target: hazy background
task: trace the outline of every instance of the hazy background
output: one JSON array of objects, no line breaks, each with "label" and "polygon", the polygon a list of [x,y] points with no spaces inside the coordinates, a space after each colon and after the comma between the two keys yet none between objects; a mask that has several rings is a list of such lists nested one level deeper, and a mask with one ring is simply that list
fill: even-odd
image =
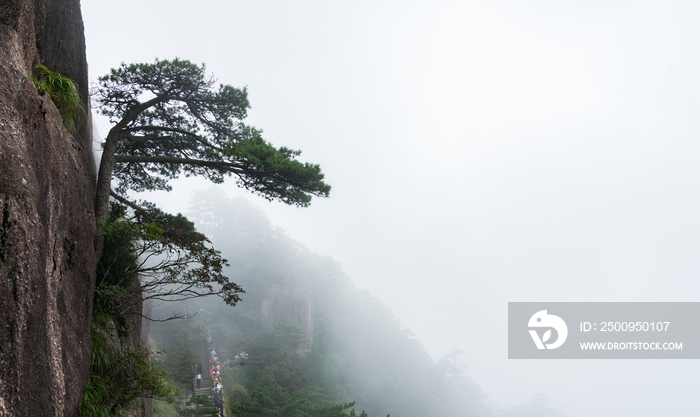
[{"label": "hazy background", "polygon": [[[248,123],[263,129],[269,142],[303,150],[302,160],[321,164],[333,189],[329,200],[315,200],[310,208],[300,209],[247,196],[261,205],[273,221],[311,249],[339,260],[356,284],[378,296],[423,343],[435,360],[458,348],[466,353],[469,374],[499,408],[528,402],[536,392],[546,393],[553,406],[569,417],[626,415],[643,416],[698,416],[699,361],[520,361],[507,359],[507,301],[699,301],[700,123],[700,47],[700,2],[595,1],[350,1],[82,1],[92,81],[121,62],[151,62],[156,58],[179,57],[206,64],[222,83],[248,87],[252,106]],[[207,187],[204,181],[190,179],[179,182],[172,193],[147,196],[168,211],[185,211],[190,189]],[[221,189],[233,196],[238,192],[232,180]],[[105,136],[110,124],[98,119],[98,130]]]}]

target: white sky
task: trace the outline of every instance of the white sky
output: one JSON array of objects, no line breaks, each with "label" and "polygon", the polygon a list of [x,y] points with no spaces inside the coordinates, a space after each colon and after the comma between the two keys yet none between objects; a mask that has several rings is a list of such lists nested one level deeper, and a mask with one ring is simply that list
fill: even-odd
[{"label": "white sky", "polygon": [[[299,209],[248,197],[262,206],[273,221],[311,249],[339,260],[359,287],[366,288],[390,306],[403,325],[412,330],[436,360],[455,349],[465,350],[470,374],[495,404],[503,408],[528,401],[536,392],[545,392],[555,407],[569,417],[628,415],[643,416],[699,416],[700,363],[696,361],[519,361],[507,359],[507,301],[700,301],[699,259],[700,205],[700,92],[699,3],[691,1],[380,1],[82,1],[92,81],[121,62],[151,62],[156,58],[179,57],[206,64],[222,83],[248,87],[252,108],[248,122],[264,130],[267,141],[303,150],[302,159],[321,164],[333,188],[330,199],[315,201],[309,209]],[[171,194],[151,196],[168,211],[184,211],[190,188],[208,185],[192,179],[180,182]],[[110,126],[98,119],[98,129],[105,135]],[[232,181],[224,189],[231,194],[238,193]]]}]

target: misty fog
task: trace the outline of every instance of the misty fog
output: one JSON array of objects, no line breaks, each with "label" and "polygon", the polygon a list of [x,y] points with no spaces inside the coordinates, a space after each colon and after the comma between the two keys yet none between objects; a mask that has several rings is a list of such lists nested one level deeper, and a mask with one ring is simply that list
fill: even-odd
[{"label": "misty fog", "polygon": [[[233,205],[227,220],[250,219],[246,227],[275,231],[304,258],[295,279],[321,280],[328,268],[340,274],[351,295],[364,294],[389,330],[381,330],[409,352],[382,363],[400,369],[403,357],[434,364],[457,350],[464,374],[460,404],[469,404],[471,414],[499,412],[528,416],[524,407],[540,404],[563,416],[696,416],[700,411],[696,395],[700,366],[696,360],[507,360],[507,302],[518,301],[698,301],[700,175],[697,113],[700,109],[698,3],[686,1],[648,2],[451,2],[447,1],[313,2],[131,1],[111,3],[84,0],[82,4],[92,81],[118,64],[181,57],[206,66],[223,83],[247,87],[252,107],[247,123],[263,129],[265,140],[302,151],[301,160],[320,164],[333,188],[329,199],[316,199],[304,210],[252,196],[229,181],[215,187],[200,178],[179,179],[170,193],[151,193],[146,197],[168,212],[187,214],[224,249],[239,244],[221,233],[227,226],[208,228],[188,201],[251,201]],[[241,274],[255,269],[231,251],[231,279],[251,285],[250,298],[234,308],[208,306],[227,317],[239,317],[257,303],[254,276]],[[234,326],[226,339],[231,346],[243,339]],[[105,135],[109,121],[95,117],[96,130]],[[395,411],[376,407],[381,416]]]}]

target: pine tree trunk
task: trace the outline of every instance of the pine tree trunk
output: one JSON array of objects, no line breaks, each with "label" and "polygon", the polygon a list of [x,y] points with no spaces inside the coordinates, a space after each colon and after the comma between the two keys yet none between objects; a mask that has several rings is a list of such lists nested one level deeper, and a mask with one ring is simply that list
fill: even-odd
[{"label": "pine tree trunk", "polygon": [[115,129],[111,129],[106,140],[104,146],[99,169],[95,199],[95,215],[98,231],[95,240],[95,251],[97,259],[99,260],[102,252],[104,242],[104,238],[102,234],[103,225],[106,223],[109,210],[109,200],[111,189],[111,178],[115,163],[115,153],[118,140],[115,133]]}]

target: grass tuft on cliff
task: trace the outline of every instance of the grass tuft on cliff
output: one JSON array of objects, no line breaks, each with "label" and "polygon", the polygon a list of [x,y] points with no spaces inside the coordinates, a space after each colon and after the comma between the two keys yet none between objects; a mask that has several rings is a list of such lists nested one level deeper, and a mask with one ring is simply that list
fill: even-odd
[{"label": "grass tuft on cliff", "polygon": [[33,81],[40,93],[46,93],[58,109],[65,126],[71,132],[75,132],[77,128],[77,123],[86,117],[86,112],[81,101],[76,82],[69,78],[51,71],[46,67],[42,65],[38,65],[35,67],[39,74]]}]

